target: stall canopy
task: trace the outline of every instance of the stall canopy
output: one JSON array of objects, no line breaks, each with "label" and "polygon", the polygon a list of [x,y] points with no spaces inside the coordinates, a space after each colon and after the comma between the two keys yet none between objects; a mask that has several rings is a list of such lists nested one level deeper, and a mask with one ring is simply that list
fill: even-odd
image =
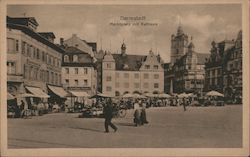
[{"label": "stall canopy", "polygon": [[90,97],[90,95],[83,91],[70,91],[71,94],[76,97]]},{"label": "stall canopy", "polygon": [[61,87],[59,87],[48,85],[48,88],[55,94],[62,98],[64,98],[69,94]]},{"label": "stall canopy", "polygon": [[51,96],[48,95],[39,88],[35,87],[28,87],[27,85],[26,89],[34,95],[34,97],[44,98],[48,98]]},{"label": "stall canopy", "polygon": [[224,95],[216,91],[211,91],[207,93],[206,96],[215,96],[224,97]]}]

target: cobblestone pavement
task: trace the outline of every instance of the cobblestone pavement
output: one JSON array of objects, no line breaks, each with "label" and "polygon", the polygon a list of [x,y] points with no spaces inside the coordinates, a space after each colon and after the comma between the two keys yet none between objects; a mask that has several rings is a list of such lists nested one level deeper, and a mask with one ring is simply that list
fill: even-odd
[{"label": "cobblestone pavement", "polygon": [[182,107],[169,107],[153,108],[147,109],[147,113],[149,124],[139,127],[135,127],[132,122],[133,110],[129,110],[125,118],[119,118],[113,119],[114,124],[118,126],[118,130],[115,134],[110,128],[111,133],[104,133],[104,119],[100,118],[78,118],[79,114],[57,113],[34,117],[30,119],[8,119],[8,144],[9,148],[135,148],[143,147],[146,148],[195,148],[193,147],[202,148],[233,148],[242,146],[242,106],[240,105],[235,106],[213,107],[188,107],[186,112],[184,112]]}]

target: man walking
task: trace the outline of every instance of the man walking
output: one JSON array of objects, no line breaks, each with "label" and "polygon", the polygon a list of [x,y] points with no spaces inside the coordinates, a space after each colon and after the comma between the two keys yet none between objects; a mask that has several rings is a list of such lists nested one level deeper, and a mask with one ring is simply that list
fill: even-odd
[{"label": "man walking", "polygon": [[113,117],[113,107],[112,103],[111,98],[109,98],[106,103],[104,107],[104,108],[103,112],[104,110],[105,124],[105,132],[108,133],[109,131],[109,126],[114,129],[114,132],[118,131],[117,130],[117,128],[111,121]]}]

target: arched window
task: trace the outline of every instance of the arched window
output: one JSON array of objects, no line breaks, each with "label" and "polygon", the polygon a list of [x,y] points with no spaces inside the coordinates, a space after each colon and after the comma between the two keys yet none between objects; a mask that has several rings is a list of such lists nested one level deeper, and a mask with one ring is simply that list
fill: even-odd
[{"label": "arched window", "polygon": [[64,62],[69,62],[69,56],[68,55],[64,55]]},{"label": "arched window", "polygon": [[73,62],[78,62],[78,56],[77,55],[73,55]]},{"label": "arched window", "polygon": [[125,90],[124,94],[128,94],[130,92],[126,91]]}]

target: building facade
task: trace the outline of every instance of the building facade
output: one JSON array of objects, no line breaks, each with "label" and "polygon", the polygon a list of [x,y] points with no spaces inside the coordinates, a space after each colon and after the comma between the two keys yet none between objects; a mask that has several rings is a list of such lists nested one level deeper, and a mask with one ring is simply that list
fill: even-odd
[{"label": "building facade", "polygon": [[55,37],[52,32],[40,33],[36,31],[38,24],[34,17],[17,18],[7,17],[7,86],[8,92],[15,96],[28,92],[30,92],[37,96],[42,96],[42,94],[45,98],[48,93],[48,85],[57,87],[61,87],[61,63],[62,53],[65,51],[53,43]]},{"label": "building facade", "polygon": [[97,74],[96,67],[94,62],[94,58],[90,56],[91,55],[75,47],[66,47],[65,49],[65,53],[63,54],[62,63],[62,82],[63,86],[66,90],[71,91],[85,92],[92,96],[92,95],[96,94],[97,82]]},{"label": "building facade", "polygon": [[102,64],[102,92],[109,95],[114,96],[120,96],[127,93],[162,93],[164,90],[164,70],[162,66],[161,59],[159,55],[155,55],[151,50],[148,55],[130,55],[126,53],[126,45],[123,43],[121,47],[121,54],[112,54],[109,52],[107,52],[103,59]]},{"label": "building facade", "polygon": [[209,59],[207,60],[205,68],[206,70],[205,89],[206,91],[213,90],[220,91],[218,92],[224,93],[226,100],[233,103],[241,103],[242,99],[242,31],[239,31],[238,35],[236,39],[237,40],[225,40],[221,42],[217,43],[213,41],[212,44],[211,53]]},{"label": "building facade", "polygon": [[183,31],[181,27],[178,27],[176,35],[172,35],[171,44],[171,62],[169,63],[165,63],[164,66],[164,91],[171,94],[176,93],[184,93],[182,92],[191,93],[196,93],[197,95],[201,95],[203,90],[204,85],[205,73],[204,67],[205,65],[205,60],[208,56],[208,54],[198,53],[194,50],[195,47],[192,41],[188,44],[188,37]]}]

